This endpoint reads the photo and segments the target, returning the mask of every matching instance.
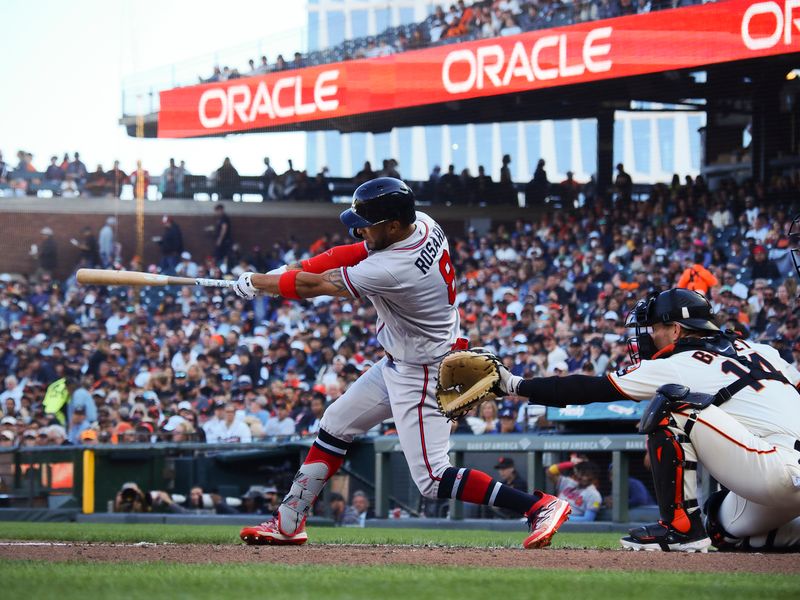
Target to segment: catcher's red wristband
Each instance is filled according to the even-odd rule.
[[[300,262],[304,271],[319,274],[332,269],[347,266],[353,266],[367,258],[368,252],[364,242],[361,242],[353,244],[334,247],[323,253]]]
[[[565,461],[558,463],[556,466],[558,467],[559,471],[568,470],[572,469],[575,465],[575,464],[570,461]]]
[[[292,270],[286,272],[281,275],[278,282],[280,295],[285,298],[298,300],[301,299],[297,292],[296,285],[296,279],[300,271],[296,270]]]

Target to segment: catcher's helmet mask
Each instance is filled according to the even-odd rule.
[[[677,323],[686,329],[694,331],[704,331],[710,334],[720,334],[720,330],[713,322],[713,312],[709,302],[703,295],[691,290],[674,288],[645,299],[640,299],[629,313],[626,322],[626,327],[635,329],[635,336],[628,338],[628,351],[633,364],[637,364],[642,360],[651,359],[658,350],[652,337],[650,328],[657,323]]]
[[[354,193],[351,207],[341,213],[340,220],[349,229],[352,236],[358,239],[362,237],[357,230],[390,221],[397,220],[406,225],[413,223],[416,219],[414,194],[410,187],[400,180],[392,177],[380,177],[364,183],[357,188]]]

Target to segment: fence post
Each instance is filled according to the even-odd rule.
[[[95,505],[95,451],[87,449],[82,452],[82,464],[83,468],[82,479],[82,510],[83,514],[93,514]]]

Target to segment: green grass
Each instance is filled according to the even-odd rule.
[[[239,526],[198,526],[151,524],[129,524],[0,522],[0,539],[15,539],[59,541],[188,543],[239,544]],[[340,528],[318,527],[309,529],[310,543],[389,544],[445,546],[496,547],[519,547],[526,534],[526,528],[521,524],[518,532],[501,532],[468,530]],[[553,546],[565,548],[618,548],[620,535],[615,533],[559,533],[553,539]]]
[[[742,574],[631,573],[603,571],[548,571],[531,569],[435,568],[413,566],[361,567],[286,566],[266,564],[187,565],[168,563],[105,564],[101,563],[53,563],[34,561],[0,561],[4,598],[68,599],[107,598],[143,599],[170,598],[212,599],[229,598],[277,598],[306,599],[368,598],[416,600],[452,598],[486,600],[493,597],[515,598],[582,598],[594,600],[636,598],[681,598],[727,600],[742,598],[798,598],[800,577]]]

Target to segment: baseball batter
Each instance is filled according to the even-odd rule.
[[[633,366],[605,377],[573,376],[525,379],[500,371],[504,389],[548,406],[622,400],[651,400],[639,427],[648,437],[648,447],[661,518],[660,522],[635,529],[621,541],[624,547],[636,550],[706,551],[711,544],[722,550],[800,551],[800,391],[800,373],[769,346],[733,338],[716,328],[708,301],[696,292],[675,288],[636,304],[627,324],[637,330],[631,346],[637,350]],[[706,500],[704,522],[697,502],[696,471],[698,460],[724,488]]]
[[[448,242],[441,228],[431,217],[415,210],[413,191],[399,179],[383,177],[362,184],[354,193],[352,207],[342,213],[341,220],[362,243],[337,247],[281,274],[242,273],[234,289],[239,296],[250,300],[263,291],[295,299],[326,295],[370,300],[377,310],[377,337],[387,353],[324,412],[317,438],[274,517],[261,525],[242,529],[240,536],[248,544],[303,544],[307,539],[305,524],[307,514],[329,478],[339,469],[354,438],[392,416],[411,475],[423,496],[431,498],[451,498],[513,510],[529,519],[530,533],[523,545],[528,549],[547,546],[556,530],[569,517],[570,504],[538,491],[532,495],[510,487],[477,470],[451,467],[448,457],[449,423],[438,412],[434,395],[439,361],[450,349],[466,346],[465,340],[459,340],[460,326],[456,305],[456,277],[450,257]]]

